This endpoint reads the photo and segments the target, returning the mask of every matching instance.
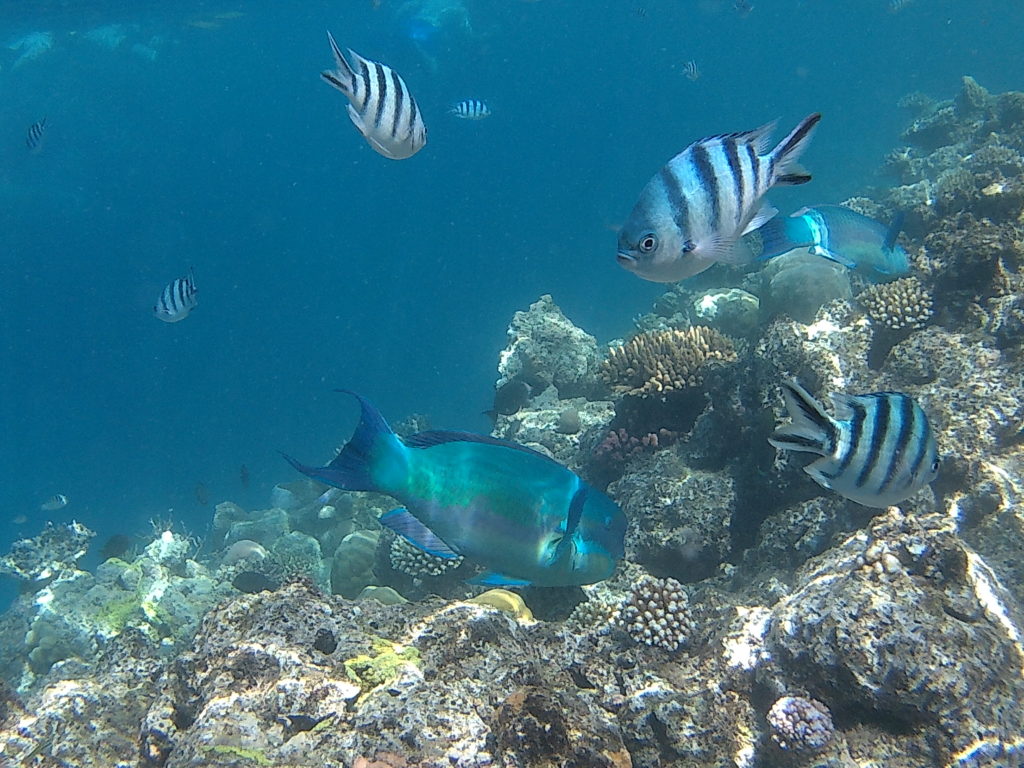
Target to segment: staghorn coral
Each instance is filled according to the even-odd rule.
[[[890,283],[874,285],[858,294],[857,299],[874,322],[894,331],[919,329],[925,326],[933,314],[933,305],[931,293],[915,276],[895,280]]]
[[[636,642],[652,646],[657,646],[671,651],[686,643],[693,627],[688,605],[688,594],[679,582],[672,578],[662,579],[646,577],[634,585],[631,592],[614,616],[615,623],[624,628]]]
[[[777,700],[770,709],[767,718],[772,734],[772,739],[781,749],[803,751],[820,751],[836,736],[831,714],[826,706],[818,701],[797,696],[786,696]]]
[[[655,395],[699,386],[703,380],[700,369],[709,361],[733,362],[737,359],[736,351],[731,341],[721,333],[706,326],[695,326],[684,330],[666,330],[640,333],[624,344],[610,348],[608,357],[601,366],[601,376],[614,392],[637,396]]]
[[[392,542],[389,549],[389,557],[392,568],[415,578],[440,575],[459,566],[464,558],[447,559],[432,555],[417,548],[401,537],[396,537]]]

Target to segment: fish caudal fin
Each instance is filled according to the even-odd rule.
[[[815,243],[813,234],[806,220],[801,216],[781,218],[773,218],[763,224],[757,231],[761,239],[762,247],[758,260],[767,260],[801,247],[812,247]]]
[[[794,380],[786,380],[782,384],[784,398],[791,422],[777,429],[769,439],[770,444],[780,449],[807,452],[823,455],[832,455],[837,438],[837,430],[834,422],[824,411],[819,403]]]
[[[337,67],[335,71],[326,70],[321,72],[321,76],[324,80],[347,96],[351,96],[353,89],[354,75],[350,66],[341,51],[330,31],[327,31],[328,36]]]
[[[358,400],[361,410],[360,421],[352,437],[343,447],[334,460],[324,467],[310,467],[300,463],[288,455],[283,455],[297,470],[310,477],[329,485],[351,491],[372,491],[389,492],[399,485],[405,472],[405,447],[398,436],[392,431],[380,413],[368,400],[349,390],[337,390],[352,395]]]
[[[774,185],[794,185],[806,183],[811,180],[811,175],[796,162],[807,147],[814,129],[821,118],[821,113],[813,113],[802,120],[775,148],[771,153],[774,164],[775,172]]]

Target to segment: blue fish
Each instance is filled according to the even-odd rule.
[[[379,521],[425,552],[450,560],[462,556],[489,571],[472,581],[477,584],[559,586],[591,584],[609,578],[624,553],[625,515],[608,496],[584,482],[579,476],[557,462],[521,445],[484,435],[455,431],[427,431],[402,439],[394,433],[371,403],[353,392],[339,390],[357,397],[362,415],[353,437],[331,463],[322,467],[305,466],[289,456],[284,457],[303,474],[329,485],[351,491],[375,491],[395,497],[403,506],[383,515]]]
[[[794,249],[806,247],[810,253],[829,259],[858,272],[874,282],[885,282],[910,274],[910,264],[908,254],[896,241],[902,226],[903,215],[898,213],[888,228],[882,223],[842,206],[824,205],[811,208],[804,208],[786,219],[776,218],[767,222],[758,231],[764,244],[760,259],[768,259]]]

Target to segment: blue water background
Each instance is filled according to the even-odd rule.
[[[391,420],[425,412],[436,427],[483,430],[511,314],[549,292],[572,320],[604,340],[624,334],[663,287],[642,282],[615,265],[615,233],[647,179],[671,156],[703,134],[749,129],[778,117],[780,136],[812,110],[825,116],[803,163],[815,174],[811,185],[771,193],[784,213],[807,203],[834,202],[893,181],[875,173],[909,117],[895,103],[911,90],[948,98],[969,73],[991,90],[1024,89],[1024,7],[1018,2],[917,0],[894,14],[885,0],[851,2],[760,0],[744,19],[726,1],[466,0],[473,32],[445,28],[419,50],[392,2],[340,2],[152,3],[2,3],[0,21],[0,552],[15,538],[36,535],[45,519],[82,521],[101,534],[148,531],[148,519],[172,516],[198,535],[207,528],[214,503],[228,498],[253,509],[267,506],[270,486],[296,477],[277,455],[279,448],[316,463],[347,437],[354,420],[352,403],[330,390],[341,385],[368,394]],[[347,120],[343,97],[320,81],[318,71],[332,64],[325,29],[347,45],[402,72],[426,116],[430,143],[410,160],[391,162],[371,151]],[[150,313],[162,286],[192,267],[196,270],[200,305],[186,321],[166,326]],[[18,66],[7,42],[40,29],[53,31],[54,50]],[[444,113],[451,102],[468,97],[486,98],[495,114],[483,122],[460,121]],[[84,39],[85,31],[111,22],[128,25],[128,40],[110,51]],[[49,124],[41,153],[26,151],[27,126],[45,115]],[[42,500],[64,492],[72,502],[57,514],[38,511]],[[155,61],[131,53],[135,42],[154,45]],[[690,58],[702,71],[696,83],[681,74]],[[195,492],[201,482],[212,504],[201,507]],[[239,481],[243,462],[252,476],[247,490]]]

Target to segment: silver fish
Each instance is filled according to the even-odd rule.
[[[795,381],[785,381],[782,392],[792,422],[777,429],[768,441],[779,449],[815,453],[822,456],[803,469],[820,485],[864,506],[882,508],[901,502],[917,492],[937,476],[939,466],[936,443],[925,413],[910,396],[895,391],[854,396],[838,393],[831,394],[835,417],[830,417],[814,399]]]
[[[30,152],[34,153],[40,151],[46,128],[46,122],[47,118],[45,116],[30,126],[26,135],[26,145]]]
[[[175,279],[165,287],[158,302],[154,307],[154,313],[157,318],[168,323],[178,322],[186,318],[197,305],[197,289],[195,283],[194,272],[191,268],[187,276]]]
[[[347,108],[350,119],[372,148],[382,155],[391,159],[406,159],[419,151],[426,143],[426,128],[419,109],[403,79],[386,65],[368,60],[350,49],[349,54],[356,66],[351,66],[345,58],[332,35],[327,32],[337,67],[334,71],[321,71],[322,79],[343,93],[351,101]]]
[[[761,198],[772,186],[803,184],[811,179],[795,162],[805,149],[821,114],[815,113],[808,116],[772,150],[767,151],[774,122],[751,131],[708,137],[692,144],[668,162],[645,186],[630,216],[619,233],[617,258],[621,266],[644,279],[656,282],[674,282],[702,272],[717,262],[742,263],[750,256],[734,246],[741,236],[761,226],[778,212]]]
[[[688,60],[683,66],[682,71],[684,76],[691,81],[695,81],[700,78],[700,73],[699,68],[695,60]]]
[[[492,113],[490,108],[485,101],[477,99],[465,99],[451,106],[448,113],[462,119],[475,120],[481,120],[489,117]]]
[[[65,507],[70,502],[67,496],[63,494],[55,494],[42,504],[40,506],[41,511],[56,511]]]

